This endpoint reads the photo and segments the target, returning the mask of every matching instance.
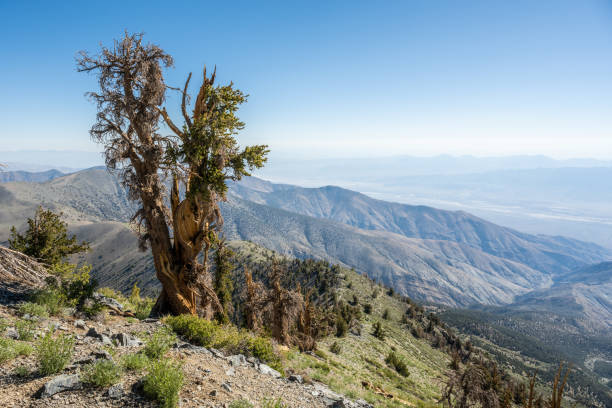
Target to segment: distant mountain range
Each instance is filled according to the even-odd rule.
[[[231,186],[230,198],[222,207],[228,239],[250,240],[279,252],[297,256],[324,258],[353,268],[418,299],[457,306],[476,304],[508,304],[521,295],[552,286],[556,277],[586,265],[612,259],[612,252],[596,245],[567,238],[529,235],[496,225],[463,212],[449,212],[421,206],[411,206],[375,200],[353,191],[332,187],[311,189],[275,184],[256,179],[249,179]],[[13,182],[0,185],[0,240],[5,239],[9,226],[30,217],[39,203],[63,212],[80,238],[92,241],[93,249],[86,257],[94,266],[96,275],[101,282],[126,290],[137,279],[152,291],[156,284],[149,255],[138,252],[135,238],[126,224],[134,210],[121,185],[104,169],[95,168],[67,175],[42,183]]]
[[[17,171],[6,171],[0,172],[0,183],[13,182],[37,182],[39,183],[51,180],[55,178],[60,177],[64,175],[64,173],[58,170],[53,169],[41,172]]]

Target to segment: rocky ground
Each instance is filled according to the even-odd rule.
[[[35,355],[18,357],[0,366],[0,407],[152,407],[157,405],[145,399],[138,391],[138,384],[144,373],[124,373],[120,383],[107,389],[93,388],[82,384],[78,376],[84,365],[100,358],[109,358],[118,361],[123,354],[136,352],[142,346],[142,342],[162,324],[158,321],[152,320],[140,321],[107,314],[105,321],[79,320],[73,317],[56,318],[52,317],[38,322],[37,337],[51,328],[75,335],[76,342],[72,362],[61,374],[45,377],[38,376]],[[197,347],[179,340],[169,352],[170,357],[182,362],[185,376],[185,385],[180,394],[180,407],[229,407],[233,401],[244,399],[260,407],[265,400],[282,400],[286,407],[313,407],[343,406],[366,407],[366,403],[352,402],[334,393],[320,383],[304,384],[298,375],[282,377],[277,372],[253,359],[247,359],[243,356],[225,356],[219,351]],[[12,322],[16,319],[14,307],[0,305],[0,317]],[[25,367],[31,374],[21,377],[16,373],[17,367]],[[9,326],[2,335],[9,336],[15,331]]]

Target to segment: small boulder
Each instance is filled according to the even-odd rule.
[[[11,339],[15,339],[15,340],[19,338],[19,334],[16,328],[10,327],[6,329],[6,333],[5,334],[7,338]]]
[[[279,378],[282,376],[279,372],[265,364],[262,363],[257,366],[257,370],[261,373],[267,375],[269,375],[275,378]]]
[[[88,328],[84,320],[76,320],[74,323],[75,327],[80,329],[87,330]]]
[[[110,338],[106,334],[100,333],[93,327],[91,328],[90,328],[86,335],[87,337],[91,337],[96,339],[100,341],[105,345],[111,345],[113,344]]]
[[[135,347],[141,345],[142,343],[141,341],[125,333],[117,333],[119,334],[115,334],[111,337],[117,344],[117,345],[125,347]]]
[[[60,375],[56,377],[44,384],[42,388],[38,392],[39,398],[46,398],[54,395],[60,392],[81,389],[83,384],[80,381],[79,376],[75,374],[76,375]]]
[[[123,387],[123,384],[117,384],[112,386],[107,390],[107,394],[109,398],[114,399],[121,399],[125,394]]]
[[[303,379],[302,376],[293,374],[288,377],[288,379],[289,381],[294,382],[301,384],[303,383]]]
[[[229,393],[233,392],[231,387],[228,383],[225,382],[220,386]]]
[[[225,355],[221,352],[218,350],[214,348],[209,348],[209,350],[212,354],[214,356],[218,358],[225,358]]]
[[[236,354],[238,355],[234,355],[227,357],[227,359],[232,367],[237,367],[242,366],[247,364],[247,361],[244,355],[240,354]]]
[[[124,307],[121,303],[114,299],[109,297],[104,296],[97,292],[93,294],[92,298],[97,302],[103,305],[123,311]]]

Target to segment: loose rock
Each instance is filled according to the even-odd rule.
[[[81,383],[78,375],[59,375],[48,382],[39,390],[38,395],[41,398],[46,398],[54,395],[60,392],[72,390],[76,390],[82,388],[82,384]]]

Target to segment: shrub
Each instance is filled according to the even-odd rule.
[[[146,396],[151,399],[158,401],[163,408],[172,408],[177,406],[179,398],[179,393],[183,383],[183,374],[180,364],[168,359],[161,359],[153,362],[149,367],[148,374],[144,377],[143,390]]]
[[[170,331],[167,327],[162,327],[157,330],[153,334],[146,342],[143,351],[146,356],[151,359],[156,359],[164,356],[166,353],[175,342],[176,338],[175,334]]]
[[[247,400],[243,399],[238,399],[240,400],[236,400],[230,403],[229,408],[254,408],[254,405]]]
[[[5,362],[11,360],[17,356],[17,354],[13,346],[14,342],[9,339],[5,338],[0,338],[0,364]]]
[[[14,341],[12,346],[18,356],[28,356],[33,353],[34,349],[31,345],[25,342],[15,341]]]
[[[346,334],[348,330],[348,326],[345,320],[339,315],[336,320],[336,336],[339,337],[344,337]]]
[[[20,305],[18,310],[18,314],[22,316],[28,314],[28,315],[46,318],[49,316],[47,309],[43,306],[39,304],[31,302],[25,302]]]
[[[392,351],[388,355],[385,360],[385,361],[390,367],[394,368],[396,372],[405,377],[409,376],[408,368],[405,362],[399,355]]]
[[[154,305],[155,300],[150,298],[144,298],[139,300],[136,303],[132,302],[135,307],[135,311],[134,312],[137,319],[142,320],[148,318]]]
[[[34,337],[34,331],[36,327],[36,323],[32,321],[28,320],[19,320],[15,322],[15,327],[17,331],[19,340],[27,341],[31,341]]]
[[[278,355],[275,351],[272,343],[270,339],[258,336],[250,337],[248,344],[248,349],[246,354],[251,355],[268,364],[273,368],[282,373],[283,371],[280,357]]]
[[[335,354],[340,354],[341,350],[341,347],[339,343],[335,341],[334,342],[330,347],[330,351]]]
[[[373,326],[373,330],[372,335],[377,338],[381,340],[384,340],[385,336],[384,330],[381,323],[380,322],[376,322]]]
[[[372,305],[369,303],[367,303],[363,305],[363,307],[364,313],[369,314],[373,313],[372,312]]]
[[[122,365],[125,370],[134,371],[138,371],[142,370],[146,367],[149,362],[149,360],[145,354],[141,353],[133,353],[131,354],[127,354],[122,357]]]
[[[385,309],[383,312],[382,317],[383,319],[388,320],[390,319],[390,314],[389,309]]]
[[[65,297],[58,288],[48,287],[48,288],[38,291],[33,297],[34,302],[44,308],[48,314],[55,316],[59,316],[62,314],[65,303]]]
[[[42,337],[37,346],[37,354],[40,372],[44,375],[48,375],[56,373],[64,369],[66,365],[70,362],[74,348],[74,337],[61,334],[54,339],[52,336],[52,331],[48,331],[43,338]]]
[[[86,365],[83,370],[82,379],[84,383],[99,387],[106,387],[118,383],[121,377],[121,368],[113,362],[106,359],[96,361],[95,363]]]
[[[30,370],[25,366],[19,366],[15,368],[14,373],[17,377],[21,377],[22,378],[26,377],[30,375]]]
[[[214,322],[191,315],[182,315],[178,316],[172,316],[165,319],[165,323],[169,325],[175,332],[194,344],[205,347],[212,347],[225,350],[234,354],[239,353],[255,357],[266,363],[278,371],[282,372],[282,367],[280,358],[276,353],[270,339],[259,336],[255,336],[247,331],[239,330],[233,326],[224,326]]]

